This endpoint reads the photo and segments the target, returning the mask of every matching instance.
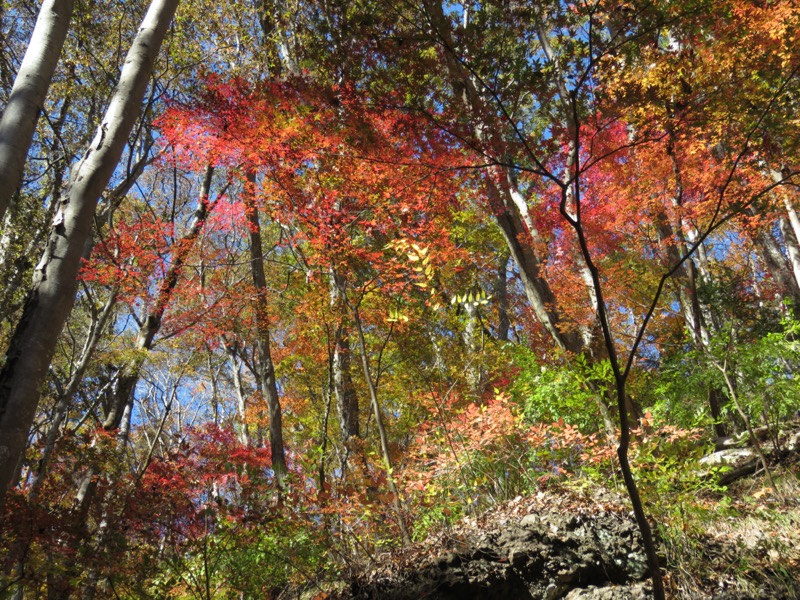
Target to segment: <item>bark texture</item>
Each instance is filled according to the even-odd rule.
[[[347,315],[348,311],[344,296],[347,281],[332,265],[331,270],[330,297],[332,310],[339,313],[339,321],[333,333],[333,347],[331,357],[331,390],[336,402],[339,418],[339,423],[342,445],[341,461],[342,479],[346,476],[349,459],[353,444],[353,439],[360,437],[360,415],[358,395],[352,378],[351,367],[351,349]]]

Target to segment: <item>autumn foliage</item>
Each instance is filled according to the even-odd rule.
[[[696,461],[726,438],[765,442],[768,455],[759,470],[785,458],[783,429],[798,407],[800,244],[797,189],[800,141],[800,12],[789,2],[721,2],[712,8],[701,2],[602,2],[595,3],[443,5],[312,4],[259,15],[261,32],[241,31],[211,58],[168,64],[184,87],[163,91],[157,74],[145,134],[131,141],[127,170],[100,203],[83,257],[76,306],[59,341],[30,436],[0,520],[0,598],[16,589],[22,597],[277,598],[291,589],[326,594],[324,585],[376,564],[402,546],[520,496],[553,491],[586,494],[639,481],[644,508],[655,510],[661,540],[684,535],[718,504],[730,509],[727,489]],[[20,313],[19,281],[35,272],[23,254],[43,241],[33,225],[13,235],[10,220],[0,240],[0,268],[10,283],[0,293],[5,341]],[[37,202],[36,222],[51,220],[33,175],[21,191],[19,214]],[[781,501],[778,486],[766,486],[753,503]],[[222,7],[205,7],[232,28],[236,20]],[[68,131],[41,145],[45,153],[62,144]],[[135,170],[137,151],[151,157]],[[277,458],[283,447],[288,474]]]

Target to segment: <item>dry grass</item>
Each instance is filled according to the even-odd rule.
[[[776,599],[800,598],[800,471],[797,463],[780,466],[774,473],[780,496],[786,499],[785,505],[765,484],[764,478],[758,474],[734,483],[726,495],[713,499],[698,499],[698,511],[687,518],[688,524],[681,529],[662,527],[662,545],[667,555],[670,588],[675,598]]]

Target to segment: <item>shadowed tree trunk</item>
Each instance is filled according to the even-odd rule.
[[[497,337],[499,341],[509,341],[510,320],[508,312],[509,308],[508,297],[508,280],[507,276],[508,256],[503,256],[498,265],[497,277],[495,289],[495,294],[497,298],[498,308],[498,316]]]
[[[359,404],[356,389],[352,379],[351,366],[351,353],[349,333],[347,323],[347,307],[341,292],[345,284],[344,277],[338,273],[335,267],[331,267],[331,282],[330,286],[331,308],[339,314],[339,321],[334,331],[333,348],[331,359],[331,387],[339,415],[339,426],[343,450],[340,458],[342,471],[342,478],[346,477],[347,466],[350,453],[352,449],[352,439],[360,437],[359,414]]]
[[[270,335],[266,296],[267,288],[264,268],[259,213],[253,197],[255,182],[255,174],[251,172],[247,175],[249,189],[244,192],[244,202],[249,228],[250,267],[256,294],[254,305],[257,338],[256,343],[257,354],[256,373],[261,391],[267,403],[269,414],[269,423],[270,445],[273,469],[279,484],[288,473],[284,449],[281,408],[270,347]]]

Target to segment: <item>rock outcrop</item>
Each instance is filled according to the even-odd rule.
[[[435,559],[416,568],[408,569],[394,577],[363,584],[354,584],[352,597],[361,600],[418,600],[422,598],[439,600],[576,599],[636,599],[648,597],[646,560],[634,520],[620,512],[602,511],[593,514],[565,515],[553,511],[530,514],[497,530],[488,531],[466,541],[455,540],[451,548]]]

